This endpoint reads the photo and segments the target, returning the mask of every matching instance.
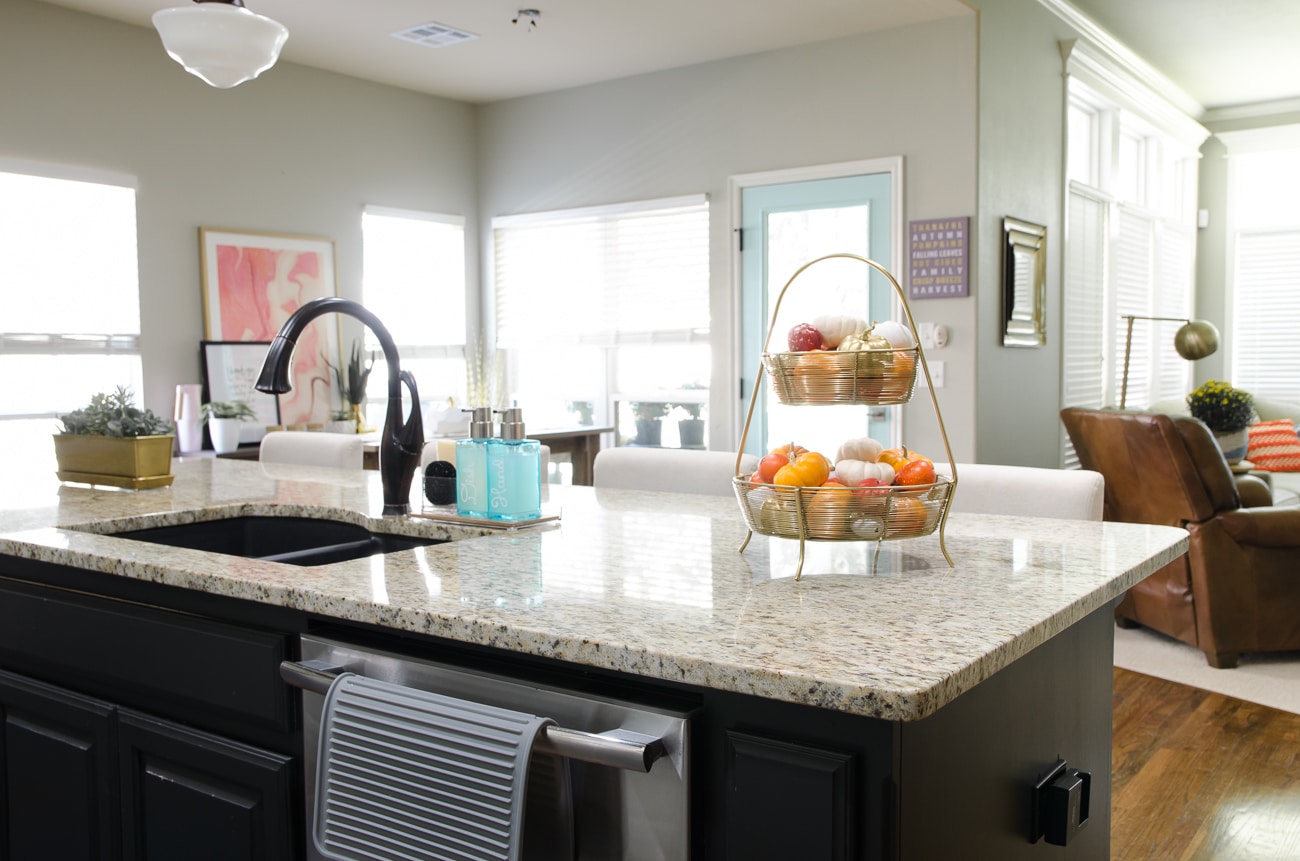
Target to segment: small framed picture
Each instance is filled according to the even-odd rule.
[[[243,401],[253,410],[255,417],[240,424],[240,445],[258,443],[265,434],[267,426],[281,425],[277,396],[255,390],[254,386],[261,370],[270,342],[240,341],[201,341],[201,352],[204,392],[203,402],[220,402]]]

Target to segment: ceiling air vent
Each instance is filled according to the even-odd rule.
[[[479,38],[476,35],[434,22],[430,22],[390,34],[395,38],[432,47],[443,47]]]

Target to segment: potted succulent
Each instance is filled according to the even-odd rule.
[[[230,452],[238,448],[241,424],[244,420],[254,418],[255,414],[248,404],[242,401],[210,402],[202,404],[201,409],[202,417],[207,423],[214,450],[219,454]]]
[[[373,351],[365,357],[360,340],[354,340],[349,361],[346,367],[332,365],[326,357],[325,364],[333,370],[341,397],[348,410],[348,415],[355,427],[355,432],[360,433],[370,430],[365,425],[363,406],[366,398],[366,391],[369,377],[373,368],[375,355]]]
[[[1228,382],[1209,380],[1186,397],[1190,413],[1209,427],[1229,463],[1234,464],[1240,462],[1246,453],[1248,442],[1248,428],[1254,416],[1253,396],[1248,392],[1234,387]]]
[[[94,394],[88,405],[59,417],[63,428],[54,438],[59,478],[63,480],[130,488],[156,487],[171,484],[171,457],[175,437],[172,424],[149,410],[136,407],[131,390],[120,385],[114,392]]]

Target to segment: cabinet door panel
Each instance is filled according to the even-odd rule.
[[[822,859],[840,861],[854,856],[852,836],[855,827],[852,799],[852,754],[728,730],[728,796],[726,814],[726,855],[728,859],[776,858]]]
[[[292,797],[294,759],[122,709],[118,725],[125,855],[132,858],[184,858],[188,861],[224,861],[235,857],[252,861],[297,857],[295,825],[299,818]]]
[[[117,855],[117,818],[113,716],[112,705],[0,671],[0,719],[4,723],[0,742],[0,821],[5,861],[48,861],[52,859],[116,859]]]

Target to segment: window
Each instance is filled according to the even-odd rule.
[[[529,427],[581,424],[616,425],[624,442],[633,440],[638,405],[646,413],[683,419],[704,413],[710,378],[709,310],[708,203],[701,196],[494,219],[496,342],[508,369],[504,382],[507,400],[519,402]],[[681,445],[677,422],[663,422],[660,445]]]
[[[139,346],[140,320],[134,179],[126,177],[5,164],[0,175],[0,270],[6,274],[0,281],[0,444],[6,451],[32,453],[12,463],[44,478],[56,470],[50,437],[59,427],[57,416],[84,405],[93,394],[126,385],[135,393],[137,405],[143,405],[143,382]],[[154,404],[149,407],[165,414],[171,407]]]
[[[1130,409],[1185,395],[1190,390],[1191,366],[1173,350],[1174,323],[1134,320],[1126,392],[1124,360],[1128,328],[1125,316],[1189,318],[1194,294],[1196,151],[1190,143],[1071,76],[1067,117],[1067,203],[1065,244],[1062,406],[1118,406],[1122,396]],[[1078,458],[1062,433],[1063,463],[1075,467]]]
[[[434,432],[437,418],[429,412],[465,404],[466,363],[464,353],[466,322],[465,236],[463,218],[415,211],[367,207],[363,215],[363,304],[378,317],[392,335],[401,357],[403,370],[410,370],[415,375],[425,413],[426,432]],[[380,351],[367,386],[367,420],[377,426],[383,423],[388,387],[387,370]],[[379,351],[378,340],[367,330],[366,349]]]
[[[1296,273],[1300,271],[1300,149],[1283,149],[1231,156],[1230,172],[1234,211],[1231,358],[1232,382],[1260,397],[1292,401],[1300,400],[1300,341],[1295,337],[1300,324],[1300,297]]]

